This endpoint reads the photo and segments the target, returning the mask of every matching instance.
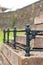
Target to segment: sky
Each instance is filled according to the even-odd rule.
[[[0,5],[3,7],[5,7],[16,10],[16,9],[24,7],[34,2],[38,1],[40,0],[0,0]]]

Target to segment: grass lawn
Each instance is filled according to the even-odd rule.
[[[3,33],[0,29],[0,43],[3,42]]]
[[[3,33],[0,28],[0,48],[1,50],[1,45],[3,41]]]
[[[3,30],[2,32],[0,28],[0,45],[3,41]],[[14,35],[13,36],[13,32],[10,32],[9,38],[12,39]],[[17,32],[17,35],[24,35],[26,33],[21,32]],[[6,35],[7,37],[7,34]]]

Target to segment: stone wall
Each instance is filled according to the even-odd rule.
[[[15,49],[13,49],[7,45],[5,44],[2,45],[2,52],[1,53],[4,55],[4,60],[3,60],[3,58],[2,59],[1,61],[4,61],[2,62],[3,63],[3,65],[43,65],[43,51],[42,52],[39,51],[40,52],[32,51],[32,52],[30,52],[30,56],[27,57],[25,56],[25,52],[23,50],[18,50],[18,49],[15,50]],[[6,57],[7,62],[5,61],[5,57]],[[1,56],[3,57],[2,55]],[[10,64],[7,64],[10,63]],[[9,62],[8,62],[9,61]],[[8,62],[8,63],[7,62]]]
[[[10,27],[11,26],[10,22],[11,24],[10,20],[12,16],[13,18],[14,16],[15,24],[18,28],[24,28],[26,24],[32,24],[31,27],[35,27],[33,26],[34,24],[34,18],[42,14],[39,13],[43,12],[43,0],[36,2],[32,4],[21,9],[16,10],[16,11],[5,13],[0,14],[0,16],[1,20],[3,18],[3,22],[5,22],[8,18],[9,22],[7,23],[5,23],[7,24],[3,26],[7,27],[6,26]],[[3,23],[0,24],[2,27],[3,25]],[[0,22],[1,22],[1,21],[0,20]],[[8,23],[9,23],[9,24],[8,25]],[[2,17],[2,18],[1,18],[1,17]]]
[[[26,36],[24,35],[18,35],[20,36],[16,36],[16,42],[22,45],[26,46]],[[34,42],[34,39],[32,39],[30,43],[30,47],[32,47],[33,49],[34,45],[35,42],[37,42],[37,40]]]

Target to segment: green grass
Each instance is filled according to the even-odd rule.
[[[4,42],[3,41],[3,33],[0,29],[0,43]]]
[[[3,33],[0,28],[0,48],[1,50],[1,46],[3,41]]]
[[[3,41],[3,32],[0,28],[0,45]],[[13,32],[10,32],[9,38],[12,39],[14,35]],[[18,35],[24,35],[26,33],[20,32],[15,33]],[[7,34],[6,35],[7,37]]]

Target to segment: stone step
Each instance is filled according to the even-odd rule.
[[[38,51],[32,51],[30,52],[30,56],[26,57],[25,54],[26,53],[22,50],[23,51],[16,50],[10,47],[9,45],[3,44],[2,48],[3,46],[2,51],[3,53],[12,65],[43,65],[43,50],[42,52],[40,51],[36,52]]]
[[[3,64],[0,60],[0,65],[4,65]]]
[[[0,54],[0,65],[11,65],[8,61],[1,52]]]

